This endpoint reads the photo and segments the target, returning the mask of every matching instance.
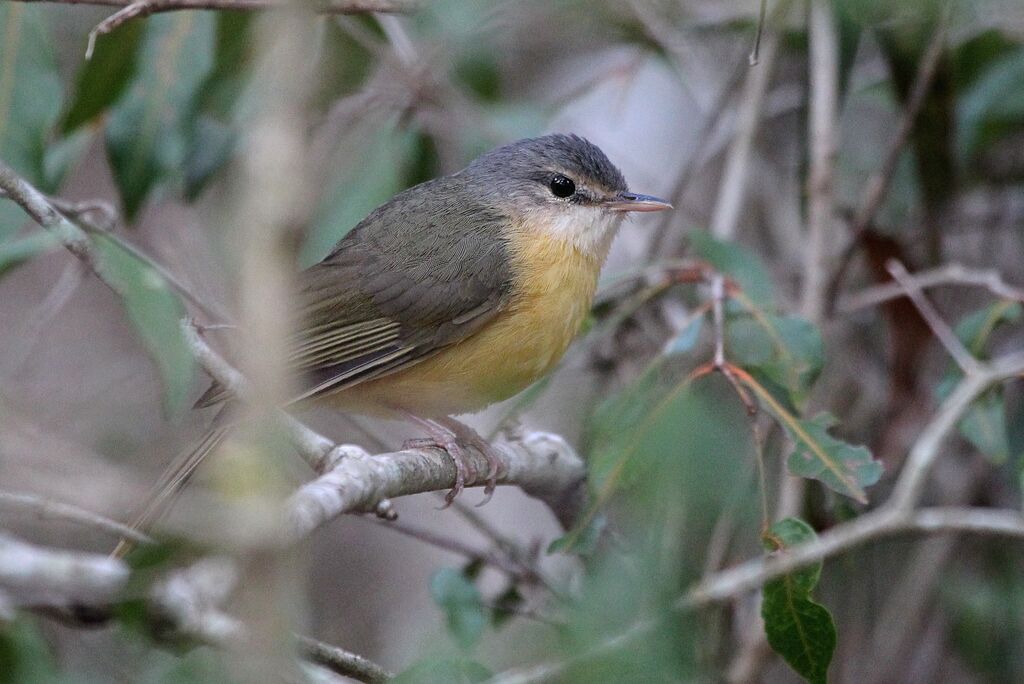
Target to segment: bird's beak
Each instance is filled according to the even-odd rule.
[[[671,204],[657,197],[629,192],[623,192],[602,202],[603,207],[611,211],[624,212],[648,212],[661,211],[674,208]]]

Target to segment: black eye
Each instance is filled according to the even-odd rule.
[[[574,182],[566,176],[558,174],[554,176],[550,182],[549,187],[551,191],[556,197],[563,198],[571,196],[575,192],[576,187]]]

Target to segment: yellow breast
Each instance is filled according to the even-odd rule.
[[[510,243],[515,277],[514,293],[510,306],[493,321],[471,337],[404,371],[362,384],[342,393],[342,407],[361,409],[350,400],[393,406],[423,417],[433,417],[471,412],[516,394],[544,375],[557,363],[576,334],[590,309],[601,264],[598,257],[584,254],[568,242],[554,239],[540,231],[519,230]]]

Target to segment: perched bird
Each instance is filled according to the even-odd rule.
[[[466,480],[465,447],[472,444],[488,457],[487,496],[494,490],[498,464],[489,445],[472,430],[449,416],[476,411],[516,394],[548,372],[561,357],[588,314],[600,271],[624,214],[670,209],[666,201],[628,191],[624,177],[597,146],[578,136],[558,134],[513,142],[484,154],[462,170],[403,191],[368,215],[323,260],[298,274],[299,327],[289,364],[304,389],[295,402],[324,401],[345,411],[410,419],[424,428],[431,443],[445,449],[456,463],[457,481],[447,497],[449,503],[462,489]],[[145,527],[223,437],[227,427],[216,427],[162,478],[157,494],[135,524]],[[226,391],[214,384],[196,404],[210,407],[227,399]]]

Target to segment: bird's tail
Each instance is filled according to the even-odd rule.
[[[227,435],[230,429],[229,424],[212,427],[195,446],[178,456],[175,460],[164,472],[154,487],[143,508],[130,524],[132,529],[144,532],[169,509],[188,481],[209,454],[213,452]],[[122,558],[135,546],[134,542],[123,537],[110,555],[114,558]]]

